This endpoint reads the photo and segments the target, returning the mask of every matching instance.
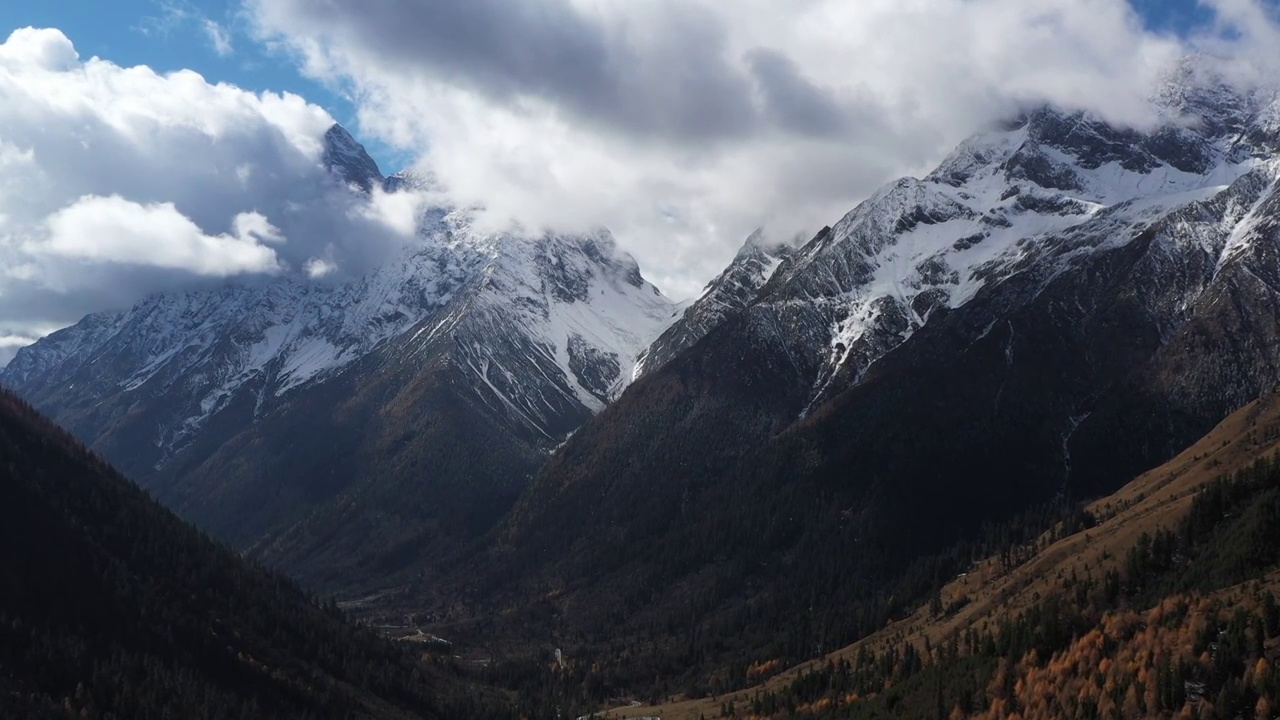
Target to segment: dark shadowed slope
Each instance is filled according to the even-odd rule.
[[[781,263],[750,304],[629,390],[557,452],[519,504],[488,560],[496,570],[467,592],[483,601],[541,599],[561,636],[605,655],[633,688],[665,673],[664,691],[715,692],[743,681],[743,657],[804,658],[873,631],[961,568],[984,526],[1060,502],[1102,495],[1201,436],[1232,411],[1280,382],[1280,192],[1275,161],[1280,105],[1181,76],[1160,102],[1169,124],[1146,133],[1111,126],[1093,117],[1046,108],[970,140],[927,177],[893,182]],[[1174,120],[1190,112],[1203,118],[1194,128]],[[632,639],[619,650],[594,639]]]
[[[1021,717],[1180,717],[1189,716],[1254,717],[1260,698],[1273,709],[1280,698],[1280,606],[1274,594],[1280,590],[1280,468],[1275,459],[1280,443],[1280,396],[1272,392],[1236,412],[1167,463],[1140,475],[1115,493],[1087,505],[1078,524],[1057,523],[1044,532],[1012,539],[1000,553],[978,558],[914,611],[851,645],[789,668],[779,662],[755,661],[757,686],[718,698],[689,698],[656,706],[626,707],[609,714],[619,720],[653,717],[675,720],[717,717],[730,701],[742,716],[765,718],[937,718],[940,704],[946,717],[1006,717],[1014,704]],[[1004,657],[1008,684],[991,683]],[[1224,651],[1201,654],[1213,640]]]
[[[254,568],[177,519],[93,454],[6,391],[0,390],[0,633],[0,718],[78,718],[421,718],[483,715],[478,708],[441,693],[442,682],[427,677],[421,664],[370,631],[347,623],[338,612],[317,607],[291,583]]]

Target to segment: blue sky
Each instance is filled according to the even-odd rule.
[[[356,110],[349,98],[301,75],[292,59],[250,38],[246,20],[241,13],[241,0],[41,0],[37,2],[0,2],[0,34],[6,35],[15,28],[27,26],[60,28],[75,44],[83,59],[96,55],[123,66],[144,64],[162,72],[186,68],[195,70],[213,82],[228,82],[250,90],[290,91],[326,108],[336,119],[360,135],[354,121]],[[1130,0],[1154,30],[1181,34],[1212,17],[1196,0]],[[363,136],[362,140],[388,174],[407,162],[408,157]],[[226,45],[218,49],[212,28],[221,33]]]
[[[273,54],[247,37],[245,22],[240,16],[238,0],[111,0],[42,0],[0,4],[0,29],[5,33],[22,26],[55,27],[62,30],[74,43],[82,58],[97,55],[123,66],[145,64],[157,70],[195,69],[211,81],[225,81],[256,90],[286,90],[296,92],[332,109],[336,116],[350,112],[350,105],[326,89],[301,77],[287,58]],[[214,22],[227,33],[230,47],[226,55],[220,55],[204,25],[205,20]]]
[[[1195,0],[1130,0],[1152,29],[1171,32],[1184,33],[1197,25],[1211,20],[1213,14]]]

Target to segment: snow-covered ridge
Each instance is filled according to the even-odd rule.
[[[1087,254],[1125,241],[1248,180],[1267,187],[1275,180],[1274,155],[1280,144],[1280,107],[1265,93],[1243,94],[1188,70],[1161,89],[1153,103],[1164,124],[1144,131],[1114,127],[1086,114],[1043,108],[965,141],[929,175],[892,182],[799,249],[752,235],[725,271],[692,304],[677,307],[643,279],[634,261],[619,252],[607,232],[529,237],[477,231],[467,211],[438,207],[422,214],[419,241],[398,258],[358,279],[337,283],[285,277],[263,285],[149,298],[126,312],[94,315],[19,352],[0,378],[19,389],[58,388],[90,400],[124,397],[134,405],[165,409],[153,442],[169,451],[192,439],[217,413],[250,396],[257,416],[268,414],[298,390],[340,375],[370,357],[413,366],[446,351],[476,399],[553,442],[612,399],[635,377],[661,366],[739,313],[783,344],[812,387],[813,403],[862,378],[868,367],[939,313],[958,308],[1001,279],[1032,270],[1047,279]],[[363,149],[340,127],[327,134],[324,161],[341,180],[368,190],[377,183],[387,192],[430,189],[435,179],[402,172],[385,179]],[[1227,214],[1236,225],[1211,230],[1185,219],[1179,242],[1196,242],[1221,263],[1256,239],[1249,204]]]
[[[673,303],[642,277],[634,260],[619,253],[606,230],[584,236],[548,235],[535,242],[503,235],[490,250],[492,260],[482,271],[479,291],[467,311],[467,317],[437,326],[415,339],[415,343],[428,344],[449,329],[463,346],[461,351],[477,378],[541,432],[553,438],[551,418],[566,399],[597,413],[632,380],[628,370],[652,340],[672,321]]]
[[[675,315],[669,327],[638,358],[632,371],[633,379],[660,368],[681,352],[694,344],[731,315],[743,310],[754,300],[761,289],[795,250],[795,242],[769,240],[762,230],[757,230],[748,237],[729,265],[722,273],[707,284],[700,296],[675,310]]]
[[[750,313],[763,326],[794,329],[782,340],[800,365],[815,368],[814,403],[840,389],[834,381],[856,382],[874,361],[909,337],[940,309],[957,309],[994,281],[1033,267],[1047,278],[1082,254],[1135,238],[1139,232],[1179,209],[1216,197],[1244,175],[1265,166],[1277,147],[1277,104],[1265,93],[1241,93],[1192,65],[1184,65],[1152,102],[1162,124],[1146,132],[1114,127],[1086,114],[1041,107],[1007,126],[972,136],[923,179],[905,178],[886,186],[792,256],[763,288]]]
[[[532,429],[556,440],[558,414],[596,412],[630,380],[629,370],[638,355],[670,322],[672,303],[642,277],[634,261],[617,250],[609,234],[527,236],[475,233],[467,211],[440,209],[424,213],[419,241],[395,260],[357,279],[332,284],[288,276],[266,284],[150,297],[125,312],[99,313],[19,351],[0,379],[21,390],[59,388],[93,398],[132,397],[131,403],[163,408],[166,416],[152,441],[168,455],[184,446],[217,414],[241,398],[251,397],[257,418],[286,402],[291,392],[338,375],[378,351],[400,346],[397,362],[423,361],[428,349],[446,347],[472,379],[482,399],[502,405]],[[545,407],[527,401],[538,397]]]

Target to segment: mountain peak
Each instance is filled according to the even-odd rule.
[[[395,192],[401,190],[432,191],[441,191],[445,188],[433,171],[402,170],[386,177],[383,186],[389,192]]]
[[[1197,53],[1183,57],[1167,75],[1156,91],[1153,102],[1161,113],[1174,116],[1173,120],[1189,120],[1199,125],[1206,135],[1214,137],[1241,132],[1257,114],[1261,108],[1261,93],[1256,79],[1244,68],[1234,65],[1231,60],[1203,53]]]
[[[336,123],[326,131],[323,139],[324,151],[322,162],[327,169],[346,183],[357,186],[365,193],[371,192],[373,187],[385,183],[384,177],[376,163],[361,144],[340,124]]]
[[[794,239],[781,240],[761,227],[752,232],[741,245],[734,258],[735,263],[743,259],[762,255],[768,257],[786,257],[800,244]]]
[[[794,255],[797,243],[772,239],[761,229],[757,229],[745,241],[729,266],[706,286],[702,295],[687,305],[679,316],[638,359],[635,371],[636,376],[656,370],[696,343],[730,316],[745,310],[783,263]]]

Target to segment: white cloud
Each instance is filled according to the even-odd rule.
[[[1141,125],[1152,120],[1146,99],[1156,79],[1191,46],[1185,41],[1147,31],[1125,0],[670,0],[640,3],[630,0],[340,0],[244,0],[261,38],[292,50],[306,73],[350,91],[360,102],[361,128],[401,148],[416,152],[462,202],[486,204],[500,223],[509,219],[563,229],[609,225],[651,276],[676,296],[692,292],[717,271],[755,225],[770,224],[786,234],[832,222],[880,184],[901,174],[922,172],[976,128],[1026,106],[1046,102],[1095,111],[1118,123]],[[1222,51],[1274,56],[1274,25],[1253,0],[1212,0],[1221,15],[1212,35],[1197,42]]]
[[[24,334],[14,334],[0,331],[0,368],[6,366],[21,347],[28,345],[35,341],[41,333],[32,335]]]
[[[423,193],[405,192],[386,193],[382,188],[374,188],[369,197],[369,202],[357,206],[353,209],[358,217],[376,226],[383,227],[407,240],[413,237],[416,230],[424,197]],[[445,198],[436,198],[442,202]]]
[[[0,64],[13,68],[27,67],[50,71],[62,71],[71,69],[78,63],[79,57],[71,42],[60,33],[53,33],[31,28],[22,28],[14,31],[3,45],[0,45]]]
[[[100,58],[81,60],[70,41],[58,30],[21,29],[0,44],[0,325],[8,334],[30,336],[77,320],[88,312],[130,305],[145,294],[285,273],[303,273],[310,258],[325,257],[335,276],[362,271],[405,243],[401,217],[344,186],[321,166],[322,136],[334,121],[326,111],[294,95],[250,92],[225,84],[212,84],[193,71],[159,74],[144,66],[123,68]]]
[[[1236,69],[1244,82],[1280,76],[1279,36],[1273,16],[1255,0],[1211,0],[1218,22],[1191,42],[1146,31],[1123,0],[697,0],[329,0],[242,0],[259,39],[292,53],[309,74],[335,85],[359,103],[361,130],[421,158],[418,169],[439,179],[457,203],[488,207],[487,223],[570,230],[608,226],[654,280],[675,297],[691,294],[722,267],[748,232],[762,224],[784,237],[832,222],[880,184],[899,175],[922,173],[973,130],[1022,107],[1047,102],[1092,110],[1122,124],[1150,122],[1146,95],[1171,61],[1193,47],[1242,58]],[[375,192],[364,198],[338,183],[320,166],[321,138],[334,119],[297,95],[249,92],[185,71],[167,74],[80,56],[62,32],[27,28],[0,42],[0,327],[6,337],[30,337],[96,310],[129,304],[145,293],[293,272],[315,278],[343,277],[379,262],[412,235],[417,198]],[[184,0],[171,0],[149,32],[195,21],[214,47],[233,52],[225,26],[205,24]]]
[[[222,25],[208,18],[201,19],[201,26],[204,32],[216,54],[222,57],[227,57],[233,53],[233,49],[230,34]]]
[[[265,217],[255,212],[237,214],[232,223],[233,233],[208,236],[171,203],[137,204],[114,194],[108,197],[86,196],[50,216],[46,222],[49,233],[47,240],[32,244],[31,251],[76,259],[184,270],[200,275],[223,277],[245,273],[275,273],[281,270],[274,250],[262,242],[283,242],[278,229],[270,225]]]
[[[218,56],[227,57],[233,54],[232,33],[226,26],[210,18],[189,0],[153,0],[159,14],[146,16],[135,30],[147,35],[171,36],[177,30],[193,29],[201,33]]]
[[[315,279],[324,277],[332,274],[337,270],[336,266],[332,263],[321,258],[310,258],[304,265],[304,270],[308,277]]]

